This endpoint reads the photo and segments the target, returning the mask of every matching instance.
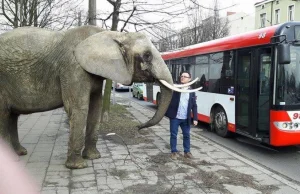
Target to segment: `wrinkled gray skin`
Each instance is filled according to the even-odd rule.
[[[139,33],[123,33],[107,31],[91,26],[85,26],[69,30],[65,32],[56,32],[38,28],[28,27],[20,28],[0,35],[0,134],[15,150],[18,155],[27,155],[27,150],[19,143],[17,124],[19,115],[51,110],[64,106],[70,121],[70,132],[66,165],[69,168],[83,168],[87,166],[86,161],[82,158],[95,159],[100,157],[100,153],[96,148],[100,119],[103,80],[107,78],[125,84],[130,84],[134,82],[147,82],[161,79],[173,84],[169,71],[159,53],[145,36]],[[146,123],[139,126],[140,129],[157,124],[162,118],[171,100],[172,91],[162,86],[162,103],[153,117]]]

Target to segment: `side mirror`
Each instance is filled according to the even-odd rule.
[[[277,51],[278,59],[277,57],[278,63],[279,64],[289,64],[291,62],[290,53],[290,45],[288,44],[279,44],[277,48],[278,48],[278,53]]]

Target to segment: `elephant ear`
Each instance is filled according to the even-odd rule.
[[[76,46],[74,53],[76,59],[79,63],[82,68],[88,72],[92,74],[98,75],[102,77],[110,79],[119,83],[126,84],[131,84],[132,78],[132,74],[128,70],[128,68],[124,58],[126,59],[124,48],[122,48],[122,44],[113,38],[109,33],[105,32],[101,32],[91,36]]]

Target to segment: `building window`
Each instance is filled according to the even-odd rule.
[[[279,4],[279,0],[276,0],[276,4]]]
[[[292,5],[288,7],[288,19],[289,21],[293,21],[294,19],[294,5]]]
[[[263,5],[262,4],[261,9],[264,9],[265,7],[265,5]]]
[[[278,10],[275,10],[275,20],[276,24],[279,24],[280,22],[280,9],[276,9]]]
[[[266,13],[262,13],[264,14],[260,14],[261,26],[261,28],[265,27],[266,25],[265,26],[266,20]]]

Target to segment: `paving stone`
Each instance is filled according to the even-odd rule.
[[[255,175],[262,174],[262,172],[257,170],[258,169],[256,169],[252,167],[244,166],[246,167],[235,167],[234,170],[239,172],[243,174],[251,175]]]
[[[203,166],[199,165],[198,167],[200,167],[198,168],[207,172],[215,172],[221,170],[227,170],[227,168],[223,166],[216,165],[212,166]]]
[[[74,176],[70,179],[74,182],[78,182],[91,181],[95,180],[95,175],[93,174],[87,174],[83,175]]]
[[[230,167],[245,166],[246,166],[246,164],[238,160],[232,159],[218,159],[217,161],[222,164],[226,165]]]
[[[214,151],[212,152],[208,152],[207,155],[214,159],[227,158],[232,158],[232,156],[224,152],[218,151]]]
[[[72,171],[64,166],[66,165],[53,165],[49,166],[48,170],[46,170],[51,172],[52,171],[58,172],[65,171],[67,172]]]
[[[298,191],[290,187],[286,186],[280,186],[278,190],[275,191],[271,194],[300,194],[300,191]]]
[[[115,164],[113,163],[98,163],[93,165],[95,170],[104,169],[116,168]]]
[[[94,174],[94,170],[93,167],[89,167],[89,168],[80,169],[72,170],[71,172],[73,176],[81,175],[90,174]]]
[[[184,191],[186,192],[184,193],[189,194],[206,194],[204,191],[198,188],[191,188]]]
[[[66,187],[43,187],[41,194],[69,194],[69,189]]]
[[[259,174],[252,177],[258,182],[258,184],[266,186],[267,185],[282,185],[282,183],[275,179],[265,174]]]
[[[261,194],[263,193],[259,191],[249,187],[247,187],[232,185],[224,184],[225,189],[232,193],[236,193],[251,194]]]
[[[124,189],[124,187],[122,183],[114,183],[106,185],[111,189],[115,190],[119,190]]]
[[[98,192],[97,188],[87,188],[89,189],[85,188],[80,188],[76,189],[72,189],[70,193],[71,194],[98,194]]]
[[[69,179],[67,179],[56,177],[46,177],[45,179],[44,186],[53,185],[51,186],[62,187],[67,187],[69,184]]]
[[[104,185],[100,185],[102,184],[98,185],[98,190],[110,190],[110,189],[106,184]]]

